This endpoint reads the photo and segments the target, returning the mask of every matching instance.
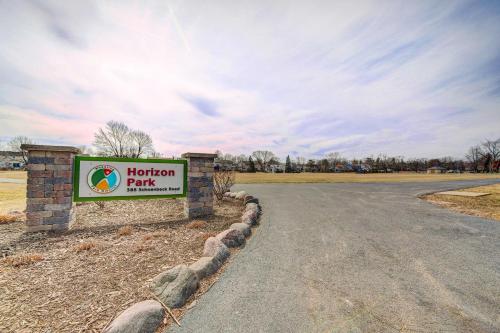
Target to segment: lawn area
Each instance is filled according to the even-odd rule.
[[[472,180],[483,179],[500,178],[500,174],[471,174],[467,173],[461,174],[432,174],[405,172],[399,173],[360,174],[352,173],[275,173],[236,173],[236,183],[241,184],[264,183],[336,183],[357,182],[361,183],[376,182],[421,182],[442,181],[465,180]]]
[[[25,208],[26,204],[26,184],[4,183],[0,183],[0,215],[9,213],[11,211],[18,211],[22,212]]]
[[[446,208],[462,213],[496,220],[500,222],[500,184],[483,186],[459,190],[459,191],[491,193],[490,195],[478,197],[464,197],[449,195],[443,195],[433,194],[424,196],[423,198],[428,201]]]
[[[0,171],[0,178],[17,179],[27,179],[27,172],[25,171]]]

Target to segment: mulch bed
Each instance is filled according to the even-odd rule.
[[[215,205],[215,215],[204,223],[198,223],[197,228],[189,228],[189,222],[182,217],[183,200],[108,201],[102,209],[92,202],[77,207],[77,220],[71,230],[63,234],[44,233],[26,234],[21,222],[0,225],[0,261],[0,332],[99,332],[119,313],[135,302],[152,298],[147,283],[157,274],[180,263],[188,264],[197,260],[201,255],[205,239],[229,227],[232,223],[239,222],[243,208],[241,202],[225,201],[219,206]],[[188,306],[213,284],[222,270],[215,275],[202,281],[200,288],[184,308],[174,312],[180,317]]]

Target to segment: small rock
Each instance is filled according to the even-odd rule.
[[[253,219],[249,217],[242,217],[242,221],[241,223],[247,224],[249,226],[253,226],[257,224],[255,219]]]
[[[237,192],[235,196],[235,199],[242,200],[244,199],[247,194],[245,191],[239,191],[241,192]]]
[[[257,224],[258,216],[258,215],[255,211],[251,210],[244,213],[241,218],[242,223],[252,226]]]
[[[195,272],[185,265],[179,265],[158,275],[152,281],[151,286],[154,293],[159,299],[169,307],[176,308],[183,306],[187,300],[197,289],[199,280]]]
[[[240,231],[246,237],[247,237],[251,234],[251,230],[250,225],[249,225],[245,223],[235,223],[230,226],[230,229],[232,229]]]
[[[164,312],[163,308],[159,302],[152,300],[147,300],[135,304],[128,308],[115,319],[112,322],[103,332],[106,333],[154,333],[162,323],[164,318]]]
[[[216,237],[218,239],[228,247],[237,247],[245,243],[245,237],[241,231],[233,229],[228,229],[218,234]]]
[[[215,273],[221,265],[219,261],[215,260],[214,257],[202,257],[188,267],[195,272],[198,277],[200,280]]]
[[[247,203],[245,207],[245,211],[253,210],[257,212],[258,213],[260,212],[260,208],[258,204],[254,203]]]
[[[215,237],[210,237],[205,241],[203,253],[202,257],[212,257],[219,262],[222,263],[229,257],[230,253],[227,247],[220,240]]]
[[[230,197],[231,193],[232,192],[225,192],[223,196],[226,197]]]
[[[257,205],[259,204],[259,200],[257,198],[253,197],[249,199],[245,198],[244,203],[245,205],[251,203],[257,204]]]

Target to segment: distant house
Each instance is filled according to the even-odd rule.
[[[437,166],[435,166],[427,169],[427,173],[430,174],[435,174],[444,173],[446,172],[446,168],[441,167]]]
[[[24,161],[21,152],[5,151],[0,151],[0,168],[3,169],[20,169],[24,167]]]

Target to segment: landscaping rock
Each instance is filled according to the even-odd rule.
[[[253,197],[251,198],[245,198],[244,203],[245,205],[251,203],[257,204],[258,206],[259,202],[258,198]]]
[[[245,211],[249,211],[252,210],[256,212],[258,214],[260,212],[260,208],[258,204],[254,203],[247,203],[245,207]]]
[[[214,257],[202,257],[188,267],[195,272],[198,277],[200,280],[215,273],[217,271],[221,264],[220,262],[214,259]]]
[[[218,239],[228,247],[237,247],[245,243],[245,237],[243,233],[241,231],[233,229],[228,229],[218,234],[216,237]]]
[[[230,253],[228,249],[224,243],[215,237],[210,237],[205,241],[203,253],[202,257],[212,257],[220,263],[222,263],[229,257]]]
[[[244,199],[247,194],[245,191],[239,191],[241,192],[237,192],[235,196],[235,199],[242,200]]]
[[[230,197],[231,193],[232,192],[225,192],[223,196],[226,197]]]
[[[152,300],[147,300],[135,304],[128,308],[115,319],[113,321],[103,332],[106,333],[154,333],[162,323],[164,318],[164,312],[163,308],[159,302]]]
[[[246,224],[251,227],[251,226],[255,226],[257,223],[257,221],[256,220],[249,217],[242,217],[242,222],[240,223]]]
[[[242,223],[244,223],[251,226],[256,225],[258,220],[258,214],[253,210],[251,210],[244,213],[241,218]]]
[[[232,229],[240,231],[246,237],[250,236],[251,232],[251,230],[250,225],[249,225],[245,223],[235,223],[230,226],[230,229]]]
[[[179,265],[158,275],[154,278],[151,285],[154,293],[159,299],[169,307],[176,308],[183,306],[189,297],[197,290],[199,281],[198,277],[193,270],[192,270],[185,265]]]

